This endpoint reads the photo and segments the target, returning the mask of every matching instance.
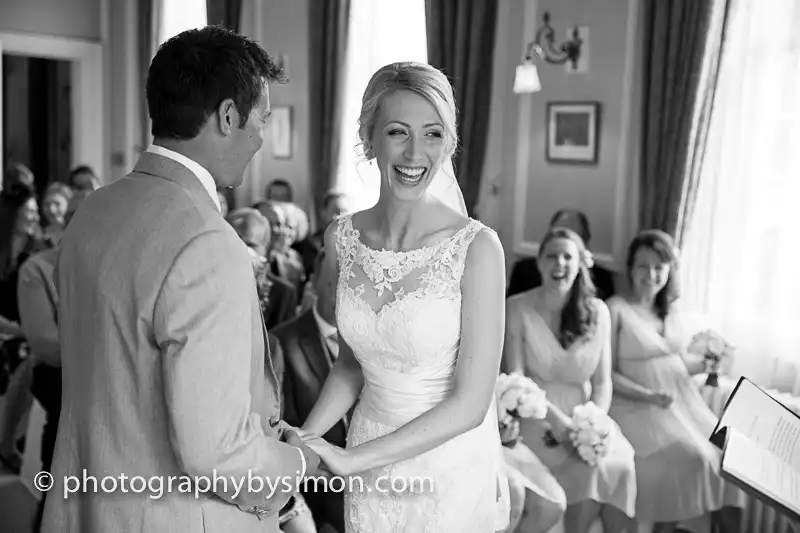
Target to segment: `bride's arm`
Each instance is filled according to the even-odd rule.
[[[454,389],[449,397],[428,411],[392,433],[347,450],[351,473],[379,467],[417,456],[441,445],[459,435],[479,426],[487,415],[498,374],[503,345],[505,306],[505,266],[502,246],[495,232],[482,230],[475,238],[468,250],[462,284],[461,339],[455,373]]]
[[[363,373],[350,348],[340,335],[339,342],[338,356],[324,385],[316,403],[301,429],[307,433],[319,436],[323,435],[340,420],[344,417],[357,399],[363,385]],[[335,222],[327,228],[325,235],[325,256],[322,273],[324,294],[317,297],[324,297],[323,302],[335,307],[335,297],[338,278],[338,259],[335,243]],[[334,312],[329,316],[335,316]]]

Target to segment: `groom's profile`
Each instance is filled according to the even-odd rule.
[[[215,26],[184,32],[161,45],[149,68],[146,93],[154,140],[131,173],[88,195],[62,238],[55,279],[60,299],[59,319],[63,370],[63,403],[53,464],[54,485],[46,499],[42,533],[176,532],[180,533],[279,532],[277,515],[297,485],[298,476],[315,474],[319,459],[291,430],[279,433],[280,393],[270,358],[249,255],[243,243],[221,214],[216,189],[241,185],[246,166],[260,148],[270,113],[268,84],[284,82],[283,73],[260,46],[246,38]]]

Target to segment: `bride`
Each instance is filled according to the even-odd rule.
[[[346,532],[490,532],[504,529],[508,523],[508,483],[501,470],[502,458],[494,401],[494,386],[499,370],[503,342],[505,277],[504,254],[496,233],[468,216],[455,178],[439,172],[449,163],[456,146],[456,110],[451,86],[443,74],[427,64],[395,62],[375,72],[363,96],[359,135],[366,159],[381,170],[380,198],[374,207],[339,219],[325,231],[326,264],[325,273],[335,294],[335,314],[339,330],[339,355],[315,406],[299,433],[307,445],[317,451],[333,475],[351,477],[345,492]],[[320,438],[355,405],[345,450]]]

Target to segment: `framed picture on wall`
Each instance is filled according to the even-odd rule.
[[[271,112],[272,113],[270,131],[272,143],[272,157],[278,159],[292,159],[292,110],[291,106],[277,105],[272,107]]]
[[[598,163],[599,153],[600,113],[601,106],[599,102],[550,102],[547,106],[547,132],[546,159],[551,162],[562,163],[593,164]]]

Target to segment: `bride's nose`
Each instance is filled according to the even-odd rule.
[[[410,160],[414,161],[420,158],[422,154],[422,141],[417,135],[411,134],[407,140],[404,152],[405,157]]]

